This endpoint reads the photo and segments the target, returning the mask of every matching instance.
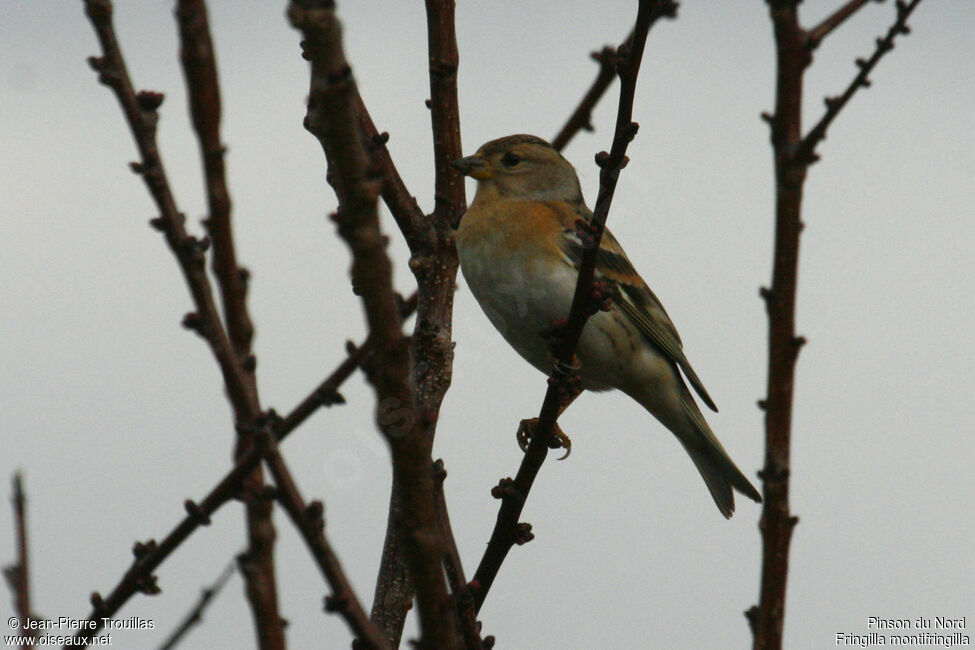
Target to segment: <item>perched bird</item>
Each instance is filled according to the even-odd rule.
[[[480,306],[497,329],[522,357],[547,375],[552,371],[553,360],[543,331],[568,314],[585,245],[575,224],[581,219],[588,223],[593,215],[585,204],[574,167],[544,139],[528,135],[513,135],[485,143],[474,155],[455,160],[452,166],[478,182],[475,197],[460,222],[455,238],[463,275]],[[729,518],[734,510],[733,488],[758,503],[762,497],[732,461],[708,425],[680,373],[713,411],[716,407],[684,354],[678,333],[659,300],[643,281],[612,234],[605,230],[596,259],[596,279],[614,286],[609,309],[591,316],[576,347],[582,388],[595,391],[617,388],[636,400],[676,436],[695,463],[721,513]]]

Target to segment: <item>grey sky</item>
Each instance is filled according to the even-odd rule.
[[[801,519],[794,536],[786,625],[788,648],[833,647],[835,632],[867,633],[866,618],[967,617],[975,621],[973,374],[975,135],[972,126],[975,8],[965,0],[927,0],[910,20],[911,29],[832,128],[806,186],[798,310],[798,330],[809,339],[798,364],[793,446],[793,510]],[[44,616],[87,616],[90,591],[108,592],[128,565],[133,540],[162,537],[180,519],[184,498],[200,498],[229,467],[233,433],[217,370],[204,344],[178,326],[191,303],[171,255],[147,222],[155,214],[140,180],[126,169],[136,153],[114,98],[84,63],[98,48],[79,1],[6,0],[0,27],[0,236],[3,242],[0,336],[1,478],[23,467],[28,489],[35,607]],[[660,23],[651,33],[634,111],[640,126],[608,223],[679,328],[688,356],[722,411],[708,419],[738,465],[752,479],[763,460],[762,420],[754,402],[764,394],[767,322],[757,288],[769,281],[772,227],[772,158],[760,112],[772,109],[774,54],[766,5],[753,2],[683,3],[678,21]],[[751,643],[743,612],[758,599],[760,507],[740,498],[735,519],[724,521],[674,437],[621,393],[582,397],[561,419],[575,450],[567,462],[546,462],[524,513],[537,539],[510,553],[481,615],[504,648],[743,648]],[[349,257],[325,215],[335,208],[318,143],[301,128],[308,73],[282,4],[247,0],[210,7],[224,99],[224,129],[240,259],[253,273],[251,301],[262,403],[286,412],[342,359],[344,341],[363,337],[362,312],[346,281]],[[510,132],[553,136],[596,73],[587,52],[625,37],[635,14],[635,2],[565,2],[542,7],[512,2],[459,3],[460,101],[465,152]],[[472,574],[497,515],[489,487],[515,472],[521,454],[513,438],[519,419],[537,414],[546,382],[495,333],[460,279],[455,319],[456,375],[443,409],[435,453],[445,460],[452,522],[466,570]],[[370,604],[388,497],[388,455],[371,422],[373,395],[359,375],[342,390],[350,404],[317,415],[282,448],[305,495],[325,499],[328,534],[363,601]],[[348,58],[405,181],[425,210],[433,206],[423,3],[397,2],[340,4]],[[204,208],[196,143],[188,125],[170,2],[118,2],[117,29],[137,87],[165,92],[159,140],[176,198],[195,228]],[[116,647],[154,647],[243,543],[241,508],[231,504],[158,571],[162,595],[132,599],[120,615],[153,619],[156,630],[117,634]],[[325,586],[288,521],[277,516],[281,603],[292,647],[347,647],[348,633],[339,618],[320,613]],[[893,18],[893,5],[870,4],[822,46],[806,79],[806,125],[819,118],[823,96],[840,92]],[[252,624],[236,577],[182,648],[252,647]],[[581,134],[567,150],[591,206],[598,182],[592,155],[610,144],[616,87],[595,114],[596,134]],[[398,285],[405,294],[413,288],[404,245],[388,219]],[[811,26],[840,1],[806,0],[800,10]],[[0,559],[13,559],[12,533],[0,525]],[[7,596],[0,597],[3,620],[13,612]]]

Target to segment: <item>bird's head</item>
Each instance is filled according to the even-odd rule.
[[[506,198],[531,200],[552,201],[558,200],[572,202],[581,201],[582,197],[577,175],[571,164],[545,140],[531,135],[511,135],[487,143],[480,147],[475,155],[457,159],[451,164],[454,168],[478,181],[478,192],[489,189]]]

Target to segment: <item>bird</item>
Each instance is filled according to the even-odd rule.
[[[453,160],[452,167],[477,182],[475,197],[459,221],[454,237],[462,273],[476,301],[501,335],[526,361],[547,375],[552,373],[554,360],[546,333],[569,313],[584,249],[588,243],[578,225],[591,223],[592,215],[584,200],[575,168],[544,139],[519,133],[487,142],[473,155]],[[577,370],[583,390],[598,391],[617,389],[634,399],[676,436],[696,466],[721,514],[730,519],[735,508],[733,489],[758,503],[763,497],[736,466],[708,424],[689,389],[687,382],[710,409],[718,410],[684,353],[682,341],[666,310],[635,269],[617,239],[605,229],[597,252],[595,279],[612,287],[608,304],[590,318],[582,332],[576,350]]]

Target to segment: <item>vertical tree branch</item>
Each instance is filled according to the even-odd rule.
[[[441,403],[451,381],[453,356],[452,329],[452,308],[458,261],[452,238],[452,231],[466,208],[464,178],[449,166],[451,162],[462,155],[456,80],[459,60],[455,33],[453,0],[426,0],[431,115],[435,174],[435,206],[431,218],[433,230],[408,240],[412,255],[409,265],[418,282],[418,315],[413,334],[411,382],[415,392],[420,436],[430,453],[432,449]],[[414,586],[409,576],[404,574],[399,542],[402,502],[399,493],[403,487],[394,482],[390,502],[390,513],[372,612],[373,619],[381,622],[388,640],[394,647],[398,646]],[[454,544],[448,525],[440,528],[443,557],[456,557],[456,548],[452,555],[447,549]],[[388,190],[389,174],[383,194]]]
[[[112,23],[113,8],[110,0],[85,0],[86,13],[94,28],[103,50],[103,56],[90,58],[89,63],[99,74],[99,80],[113,90],[122,108],[141,155],[141,162],[131,164],[132,171],[142,176],[160,212],[150,223],[163,233],[171,250],[176,256],[197,309],[184,318],[184,326],[197,332],[207,341],[220,368],[234,412],[239,431],[247,430],[261,415],[252,357],[242,358],[228,336],[215,303],[210,283],[205,270],[205,255],[210,243],[210,238],[198,240],[187,233],[184,225],[185,217],[178,211],[159,153],[155,136],[158,112],[164,96],[151,92],[135,92],[117,41]],[[245,504],[250,547],[244,562],[246,589],[262,649],[284,648],[283,629],[278,611],[273,559],[275,533],[271,519],[271,503],[260,496],[264,487],[263,473],[258,465],[245,480]],[[200,83],[189,83],[196,109],[214,98],[215,69],[199,75]],[[253,442],[239,438],[235,456],[241,458]],[[190,29],[190,41],[205,34],[205,25],[197,20],[195,29]],[[233,249],[227,220],[225,248]],[[187,74],[193,78],[198,74],[191,69]]]
[[[28,624],[34,617],[31,603],[30,586],[30,572],[26,516],[26,500],[23,488],[21,475],[18,471],[13,478],[13,493],[12,500],[15,525],[14,529],[17,548],[17,563],[4,568],[4,573],[13,596],[15,610],[20,623],[20,629],[23,637],[36,638],[36,631],[28,628]]]
[[[637,78],[649,29],[660,17],[673,17],[678,6],[670,0],[640,0],[632,41],[619,54],[617,70],[621,83],[615,131],[611,151],[596,154],[596,161],[600,168],[600,189],[590,225],[591,239],[583,255],[569,317],[558,335],[558,343],[554,347],[555,365],[532,438],[515,478],[503,480],[493,493],[502,500],[494,530],[474,577],[475,601],[477,611],[481,607],[506,556],[513,545],[523,543],[531,538],[528,525],[517,522],[528,495],[553,440],[556,422],[561,411],[574,396],[578,378],[567,375],[561,368],[572,367],[575,347],[589,317],[599,309],[599,301],[594,300],[593,283],[596,256],[620,172],[627,162],[626,151],[639,126],[631,120]]]
[[[253,407],[260,411],[251,345],[253,327],[246,305],[246,269],[238,268],[232,230],[230,196],[227,188],[224,160],[225,149],[220,138],[221,103],[217,71],[206,6],[204,0],[178,0],[176,11],[180,40],[180,56],[186,82],[191,117],[200,147],[209,211],[203,222],[213,243],[212,266],[222,298],[224,319],[229,340],[239,362],[249,369],[254,404],[246,407],[234,405],[238,422],[250,422],[254,419]],[[271,504],[266,500],[249,498],[245,500],[250,547],[242,557],[247,589],[259,635],[267,643],[283,643],[283,631],[278,632],[279,623],[269,621],[278,619],[276,585],[273,579],[273,550],[275,534],[271,520]],[[251,495],[258,494],[264,482],[259,466],[247,481]],[[252,442],[246,436],[239,436],[234,457],[241,457]]]
[[[799,25],[798,0],[768,0],[776,47],[777,70],[775,111],[773,115],[763,115],[771,128],[776,186],[775,211],[775,233],[771,287],[761,289],[769,317],[769,353],[767,395],[759,404],[765,411],[766,456],[762,472],[764,505],[760,523],[763,546],[763,556],[759,604],[745,612],[753,633],[755,650],[777,650],[782,647],[786,590],[791,539],[798,517],[792,515],[789,500],[791,425],[796,360],[806,339],[796,335],[795,316],[803,186],[809,166],[818,159],[814,149],[825,137],[827,128],[858,89],[870,85],[867,76],[882,56],[891,49],[896,35],[909,32],[906,19],[921,0],[897,1],[897,19],[884,38],[878,39],[875,52],[869,60],[857,59],[858,73],[841,96],[827,99],[825,114],[806,136],[802,136],[801,115],[803,74],[811,62],[811,52],[822,39],[864,4],[857,1],[850,1],[809,33]]]
[[[187,86],[191,117],[200,147],[205,177],[209,214],[203,222],[213,242],[213,256],[212,267],[221,292],[224,314],[231,343],[240,356],[245,357],[250,353],[253,326],[246,307],[246,271],[237,265],[231,222],[231,202],[226,182],[224,159],[226,150],[220,140],[221,102],[217,71],[206,6],[203,0],[178,0],[176,11],[180,40],[180,55]]]
[[[795,159],[793,155],[801,139],[801,104],[803,71],[811,60],[803,31],[799,25],[796,0],[769,0],[777,53],[777,72],[775,114],[770,118],[776,185],[775,214],[775,238],[771,290],[763,290],[769,317],[769,370],[765,410],[766,452],[764,469],[760,473],[764,486],[763,496],[764,502],[760,526],[763,544],[763,558],[760,601],[757,616],[752,617],[755,650],[781,648],[789,547],[793,528],[798,520],[791,515],[789,505],[789,463],[794,367],[802,340],[795,336],[795,298],[801,225],[800,214],[803,184],[808,164]]]
[[[409,380],[409,345],[403,334],[392,287],[391,266],[385,251],[386,239],[379,230],[377,199],[382,185],[377,166],[371,164],[359,124],[356,85],[342,48],[341,29],[331,1],[294,0],[287,11],[292,24],[303,33],[303,54],[311,63],[311,87],[305,126],[321,141],[329,166],[329,173],[340,204],[334,219],[353,256],[352,271],[353,288],[363,301],[371,336],[375,337],[376,350],[368,369],[378,402],[378,424],[391,448],[394,485],[400,485],[403,507],[399,522],[409,571],[416,588],[423,647],[454,649],[458,644],[455,622],[442,566],[444,550],[436,519],[430,441],[424,434],[435,416],[417,407]],[[419,305],[425,304],[421,293]]]

